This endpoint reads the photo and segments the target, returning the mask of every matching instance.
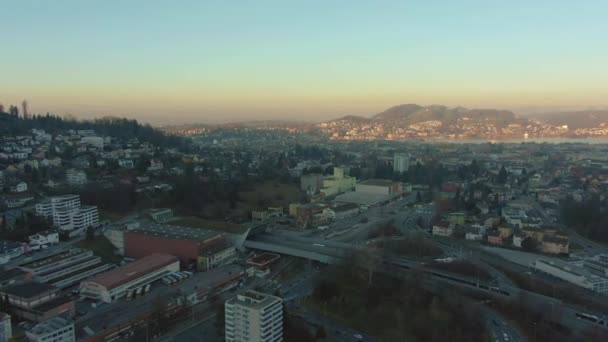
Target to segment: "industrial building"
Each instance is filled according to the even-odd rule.
[[[19,283],[0,289],[0,295],[6,299],[9,305],[9,310],[12,315],[20,318],[37,322],[41,322],[60,315],[64,315],[73,316],[75,312],[73,301],[66,297],[59,296],[59,288],[54,286],[34,281]]]
[[[604,293],[602,294],[608,293],[608,278],[607,278],[594,274],[585,268],[566,263],[558,260],[549,261],[541,260],[537,260],[532,263],[532,268],[578,286],[588,289],[595,292]]]
[[[124,255],[133,258],[140,258],[153,253],[166,253],[178,257],[185,268],[198,267],[203,270],[209,269],[230,261],[235,257],[235,250],[228,245],[224,234],[216,231],[169,225],[164,225],[146,222],[141,224],[139,228],[124,231]]]
[[[100,256],[95,256],[91,250],[73,248],[64,250],[40,259],[19,265],[18,268],[33,275],[35,280],[57,286],[61,288],[70,286],[96,274],[110,269],[112,266],[102,262]]]
[[[108,303],[112,302],[124,296],[130,291],[134,291],[167,275],[176,272],[180,270],[179,263],[179,259],[175,256],[167,254],[155,253],[146,256],[123,266],[114,269],[97,275],[87,280],[81,282],[80,289],[81,296],[90,298]]]
[[[254,291],[249,290],[225,302],[225,337],[227,342],[244,342],[283,341],[283,314],[282,299],[278,297]]]
[[[26,332],[27,340],[33,342],[72,342],[76,341],[73,321],[66,317],[55,317],[44,322],[38,324]]]

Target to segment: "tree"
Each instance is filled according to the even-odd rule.
[[[95,236],[95,232],[93,227],[92,226],[88,226],[86,229],[86,239],[87,241],[91,241],[94,240]]]
[[[531,252],[536,251],[538,244],[536,240],[534,238],[530,237],[526,237],[522,242],[521,245],[523,250]]]
[[[496,179],[496,182],[501,184],[505,184],[507,180],[508,176],[507,170],[506,169],[504,165],[503,165],[500,170],[498,175]]]
[[[323,339],[327,337],[327,335],[323,326],[319,326],[317,329],[315,336],[315,338],[316,340]]]

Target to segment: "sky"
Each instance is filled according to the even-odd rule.
[[[515,111],[602,107],[608,106],[608,1],[517,0],[331,1],[244,1],[164,1],[0,0],[2,16],[0,32],[0,102],[6,106],[27,99],[31,111],[88,118],[106,115],[125,116],[157,124],[273,119],[302,120],[325,120],[348,114],[371,115],[397,104],[410,103],[487,108],[507,108]]]

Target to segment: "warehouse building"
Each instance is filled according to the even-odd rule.
[[[100,257],[94,255],[91,250],[87,250],[75,248],[71,248],[40,259],[19,265],[18,268],[26,272],[33,274],[35,280],[53,285],[62,288],[70,286],[96,274],[110,269],[112,266],[102,262]]]
[[[225,235],[217,231],[151,223],[141,223],[139,228],[124,231],[124,255],[131,258],[140,258],[153,253],[165,253],[178,257],[184,268],[201,267],[206,269],[220,265],[234,258],[235,250],[227,245]],[[217,257],[212,251],[218,254]]]
[[[176,272],[180,270],[178,258],[168,254],[154,253],[139,259],[133,262],[106,272],[97,275],[80,283],[81,296],[82,296],[109,303],[125,296],[130,291],[134,291],[167,275]]]
[[[532,268],[557,278],[592,291],[604,294],[608,293],[608,278],[607,278],[594,274],[585,268],[566,263],[558,260],[549,261],[541,260],[537,260],[532,263]]]

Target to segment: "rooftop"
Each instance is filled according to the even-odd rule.
[[[130,231],[130,232],[163,237],[174,239],[189,240],[194,240],[204,242],[223,234],[216,231],[204,229],[184,227],[180,226],[158,224],[154,223],[142,222],[139,228],[136,228]]]
[[[4,254],[4,253],[13,251],[14,249],[21,248],[22,246],[22,244],[17,242],[5,240],[0,240],[0,254]]]
[[[57,263],[65,259],[81,254],[91,253],[91,250],[86,250],[75,248],[69,248],[71,249],[64,250],[49,256],[45,257],[18,265],[18,267],[29,269],[35,269],[50,265],[51,264]]]
[[[38,324],[28,331],[33,334],[40,335],[45,335],[51,333],[68,326],[73,324],[73,322],[65,318],[57,316],[45,321]]]
[[[230,299],[225,303],[230,304],[235,304],[248,307],[250,308],[259,309],[266,307],[276,301],[281,302],[282,300],[281,298],[267,294],[251,290],[249,290],[241,294],[239,294],[234,298]]]
[[[393,182],[394,181],[382,179],[370,179],[368,180],[362,181],[357,184],[361,185],[380,186],[392,186]]]
[[[2,292],[11,295],[23,298],[30,298],[34,297],[57,290],[58,289],[54,286],[47,284],[33,281],[12,285],[2,289]]]
[[[140,278],[152,272],[175,262],[179,262],[178,258],[172,255],[158,253],[154,253],[147,256],[120,267],[114,269],[97,275],[89,279],[84,281],[85,282],[95,283],[105,287],[108,290],[130,282]]]

